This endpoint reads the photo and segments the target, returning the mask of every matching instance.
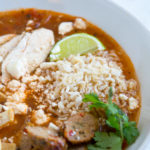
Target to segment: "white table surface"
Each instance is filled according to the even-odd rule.
[[[109,1],[113,1],[122,7],[133,15],[145,25],[149,30],[150,32],[150,0],[111,0]]]

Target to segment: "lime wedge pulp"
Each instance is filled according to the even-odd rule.
[[[58,42],[56,44],[52,50],[51,49],[50,57],[50,61],[55,61],[63,59],[69,57],[71,55],[84,54],[88,52],[91,52],[95,50],[104,50],[105,48],[105,46],[95,37],[91,35],[84,33],[79,33],[75,34],[68,36],[64,38]]]

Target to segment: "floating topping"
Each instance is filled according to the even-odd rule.
[[[129,108],[132,110],[136,109],[138,106],[138,102],[135,98],[131,97],[129,99]]]
[[[65,126],[66,126],[65,128],[64,135],[67,139],[70,142],[75,144],[80,143],[86,142],[90,141],[93,136],[94,136],[94,132],[98,129],[98,119],[97,119],[92,115],[88,113],[79,113],[77,114],[72,116],[66,121]]]
[[[59,25],[58,30],[59,34],[63,35],[67,33],[72,31],[73,29],[73,23],[71,22],[63,22]]]
[[[9,40],[5,42],[4,41],[2,45],[0,45],[0,60],[1,58],[0,63],[0,70],[1,68],[1,64],[9,53],[10,53],[13,49],[18,43],[20,41],[22,36],[18,35],[16,35],[18,36],[14,35],[8,34],[10,35],[4,35],[8,37],[6,38],[9,38]],[[2,41],[0,42],[2,43]]]
[[[24,103],[20,103],[10,102],[6,102],[5,104],[7,108],[8,106],[9,110],[10,108],[14,110],[14,113],[19,115],[23,115],[27,114],[28,108],[28,106]]]
[[[0,129],[6,127],[7,126],[14,121],[14,111],[12,109],[8,109],[7,111],[0,113]]]
[[[80,29],[86,29],[87,26],[83,19],[79,18],[76,18],[74,25],[75,28]]]
[[[38,67],[40,63],[44,61],[49,53],[54,43],[54,36],[52,31],[47,29],[41,28],[42,29],[35,30],[31,33],[25,33],[24,37],[22,39],[19,43],[8,56],[7,56],[2,65],[2,80],[4,83],[8,81],[10,79],[10,75],[15,78],[18,79],[22,76],[29,73],[33,71]]]
[[[49,118],[48,117],[44,112],[42,109],[40,109],[38,110],[33,112],[32,116],[32,120],[35,124],[40,125],[44,124],[44,123],[48,122]]]
[[[34,20],[28,20],[27,24],[26,25],[26,29],[24,29],[28,32],[33,30],[33,27],[35,24]]]
[[[55,123],[50,122],[48,127],[51,129],[58,131],[59,129],[59,127],[54,124]]]
[[[71,55],[84,54],[88,52],[92,52],[96,50],[104,50],[105,48],[103,44],[96,38],[95,37],[85,33],[77,33],[79,34],[74,34],[66,37],[59,41],[54,47],[51,51],[50,58],[51,61],[54,61],[69,57]]]
[[[13,91],[17,91],[18,88],[21,87],[21,83],[17,80],[10,80],[12,81],[8,82],[7,86],[9,90]]]

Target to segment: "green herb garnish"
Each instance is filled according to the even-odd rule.
[[[104,133],[97,134],[96,132],[94,139],[96,141],[95,145],[91,145],[89,146],[89,150],[92,150],[92,146],[96,148],[94,149],[96,150],[98,140],[96,140],[98,136],[103,140],[103,143],[107,142],[110,137],[111,140],[114,136],[114,141],[115,139],[114,135],[116,138],[120,138],[120,141],[124,141],[122,140],[125,139],[129,145],[133,143],[139,135],[139,132],[136,126],[136,123],[134,122],[129,121],[129,119],[127,115],[114,103],[112,102],[113,92],[111,87],[109,90],[108,99],[108,103],[104,103],[103,101],[99,99],[97,95],[92,93],[93,94],[86,94],[83,100],[83,102],[93,102],[91,103],[93,104],[89,105],[90,109],[95,108],[100,108],[104,110],[106,115],[106,124],[110,127],[115,129],[117,131],[114,133],[109,133],[109,135],[108,136],[106,132],[104,137]],[[114,148],[114,144],[109,148],[106,147],[108,143],[105,146],[105,147],[101,145],[97,148],[100,150],[108,150],[106,149],[113,150]],[[120,150],[121,148],[120,149],[116,149],[116,150]]]
[[[111,150],[121,150],[122,144],[122,139],[120,137],[113,133],[109,133],[109,134],[105,132],[96,132],[95,135],[94,139],[96,143],[92,145],[93,144],[89,145],[88,146],[88,150],[108,150],[106,149]]]

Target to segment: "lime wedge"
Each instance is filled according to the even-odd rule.
[[[79,33],[75,34],[68,36],[64,38],[58,42],[56,44],[52,50],[51,49],[50,57],[50,61],[55,61],[63,59],[69,57],[71,55],[84,54],[88,52],[91,52],[95,50],[104,50],[105,48],[105,47],[98,39],[91,35],[84,33]]]

